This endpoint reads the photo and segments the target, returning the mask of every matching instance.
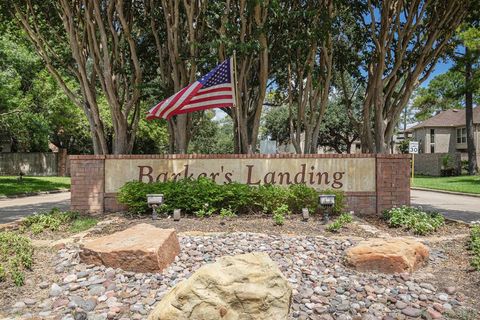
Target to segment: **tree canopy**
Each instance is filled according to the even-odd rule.
[[[439,60],[445,58],[458,43],[456,35],[461,26],[471,20],[473,0],[355,1],[320,1],[226,0],[222,1],[128,0],[88,0],[35,2],[28,0],[13,0],[0,3],[0,28],[17,39],[12,46],[2,40],[0,54],[10,57],[0,67],[0,122],[9,136],[22,137],[21,129],[39,136],[20,139],[39,146],[24,149],[41,149],[47,140],[81,153],[91,150],[96,154],[162,152],[257,152],[263,114],[267,114],[267,130],[278,140],[287,140],[293,144],[297,153],[315,153],[319,145],[329,145],[338,152],[348,150],[351,139],[359,137],[364,152],[388,152],[387,145],[395,131],[402,112],[421,83],[429,78]],[[224,110],[230,122],[216,123],[212,111],[178,115],[167,121],[145,122],[144,113],[156,103],[170,96],[198,78],[236,51],[237,58],[237,107]],[[455,83],[436,78],[429,87],[420,90],[416,102],[428,114],[435,108],[448,108],[454,102],[449,91],[456,91]],[[475,45],[477,29],[467,28],[463,34],[465,44]],[[276,92],[278,108],[263,108],[271,92]],[[220,141],[231,139],[231,144],[213,145],[213,137]],[[19,126],[27,119],[36,129]],[[454,70],[443,77],[456,77]],[[331,130],[332,126],[352,130]]]

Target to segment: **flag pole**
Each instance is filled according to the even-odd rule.
[[[241,153],[241,140],[240,124],[239,103],[238,97],[237,82],[237,69],[236,64],[237,66],[236,59],[236,50],[234,50],[233,53],[233,64],[234,82],[235,108],[237,120],[237,124],[238,144],[238,152]]]

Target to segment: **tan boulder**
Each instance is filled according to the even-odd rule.
[[[118,268],[129,271],[140,272],[159,272],[170,265],[174,261],[180,250],[179,243],[174,229],[163,229],[157,228],[149,224],[138,224],[128,229],[105,236],[84,242],[80,254],[81,261],[88,264],[104,265],[109,267]]]
[[[418,241],[400,238],[395,238],[391,239],[373,239],[362,241],[357,245],[347,250],[346,255],[346,263],[359,271],[366,272],[368,271],[386,273],[395,273],[412,272],[416,270],[428,261],[429,255],[429,248]]]
[[[167,293],[163,299],[158,303],[148,317],[149,320],[185,320],[189,319],[202,320],[218,320],[274,319],[278,320],[287,319],[291,303],[292,289],[288,282],[275,264],[266,253],[250,253],[236,256],[226,256],[219,259],[214,263],[205,265],[198,269],[190,278],[179,283]]]

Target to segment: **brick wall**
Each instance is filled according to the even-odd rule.
[[[376,164],[376,192],[346,192],[346,199],[347,210],[351,210],[360,215],[368,215],[381,214],[383,210],[396,206],[410,205],[410,155],[376,155],[370,154],[328,155],[324,154],[306,155],[293,155],[289,154],[283,155],[260,155],[145,155],[91,156],[87,155],[79,156],[70,156],[72,187],[71,208],[76,211],[96,213],[123,211],[125,207],[119,204],[116,199],[116,193],[105,193],[105,171],[104,164],[106,158],[137,158],[142,159],[155,158],[170,159],[193,158],[258,158],[294,158],[298,157],[309,158],[375,158]]]
[[[79,212],[100,213],[104,213],[104,164],[105,156],[96,156],[87,155],[83,156],[70,156],[71,190],[71,209]]]
[[[376,175],[377,208],[376,212],[380,214],[385,210],[395,206],[410,205],[410,178],[411,172],[410,155],[390,155],[378,154],[376,160]]]
[[[446,155],[450,157],[449,165],[456,169],[457,173],[461,172],[461,153],[421,153],[415,155],[415,174],[419,174],[433,176],[440,176],[443,165],[443,159]]]

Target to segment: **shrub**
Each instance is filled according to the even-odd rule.
[[[273,219],[276,225],[282,225],[284,224],[285,216],[289,214],[289,209],[287,205],[285,204],[282,205],[273,210]]]
[[[312,212],[316,211],[318,204],[318,194],[313,188],[302,185],[293,185],[286,187],[271,185],[263,185],[255,187],[237,183],[218,185],[208,178],[201,178],[197,180],[184,179],[176,182],[171,181],[151,183],[135,182],[128,182],[119,190],[118,201],[126,206],[131,214],[144,214],[150,212],[146,200],[146,195],[158,193],[164,195],[164,203],[157,211],[162,212],[171,212],[175,209],[180,209],[186,213],[204,217],[221,212],[222,208],[227,208],[237,214],[262,212],[268,214],[273,214],[276,209],[286,204],[291,212],[300,213],[302,208],[307,208]],[[327,190],[323,193],[334,194],[338,197],[333,212],[339,214],[344,209],[344,194],[340,191]]]
[[[266,185],[262,185],[255,189],[254,196],[256,202],[260,207],[264,213],[272,214],[278,208],[283,205],[288,201],[289,193],[288,188],[268,184]]]
[[[326,226],[326,230],[332,232],[336,232],[349,223],[353,222],[353,218],[351,214],[347,213],[342,213],[338,218],[333,221],[333,222]]]
[[[21,286],[24,282],[24,270],[31,270],[33,262],[33,247],[29,238],[17,234],[13,232],[0,232],[0,281],[5,281],[10,278],[16,286]]]
[[[291,211],[295,213],[301,213],[303,208],[307,208],[311,213],[316,213],[318,206],[318,192],[314,189],[303,184],[295,184],[288,187],[289,191],[288,204]]]
[[[234,217],[237,215],[229,208],[223,208],[220,210],[220,214],[219,214],[221,218],[229,218]]]
[[[472,268],[473,266],[475,270],[480,271],[480,226],[478,225],[474,225],[476,226],[473,226],[470,233],[469,250],[471,250],[473,255],[471,262]]]
[[[97,224],[97,218],[81,216],[78,212],[69,211],[63,212],[56,208],[54,208],[49,212],[45,212],[28,216],[21,222],[22,229],[31,231],[34,234],[38,234],[47,231],[57,231],[61,229],[66,230],[70,227],[69,231],[74,232],[78,232],[83,231]]]
[[[397,208],[393,208],[384,212],[384,218],[390,226],[395,228],[402,227],[412,231],[416,234],[423,235],[434,232],[445,223],[444,218],[442,215],[436,212],[425,212],[419,208],[404,206]]]

